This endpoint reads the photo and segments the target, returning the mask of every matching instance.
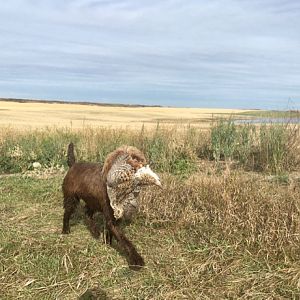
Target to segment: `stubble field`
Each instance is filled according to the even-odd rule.
[[[105,106],[91,105],[47,103],[41,103],[29,102],[21,103],[13,101],[0,101],[0,126],[12,126],[18,128],[28,127],[37,128],[48,126],[52,126],[80,128],[84,126],[107,126],[117,128],[124,127],[139,128],[144,124],[148,126],[156,126],[157,122],[168,124],[186,124],[190,123],[199,125],[207,128],[210,124],[212,118],[220,116],[228,116],[251,111],[249,110],[230,109],[192,108],[178,108],[156,107],[125,107]]]

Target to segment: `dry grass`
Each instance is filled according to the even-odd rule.
[[[201,172],[197,173],[185,180],[181,180],[173,176],[161,174],[164,187],[161,191],[156,189],[144,191],[140,200],[141,206],[137,219],[124,229],[145,258],[146,266],[141,272],[131,271],[126,264],[126,260],[114,249],[103,245],[102,241],[93,239],[86,228],[83,213],[79,210],[72,222],[71,234],[65,237],[60,234],[62,222],[62,196],[60,190],[62,175],[41,179],[18,176],[1,178],[0,193],[1,197],[0,206],[0,289],[1,299],[75,299],[89,289],[104,290],[110,299],[288,299],[300,299],[300,239],[300,181],[296,178],[282,185],[275,181],[269,181],[261,175],[235,171],[226,168],[221,171],[208,164]],[[99,226],[102,226],[102,217],[98,216]]]
[[[47,125],[43,122],[43,111],[40,104],[34,109],[24,105],[19,112],[0,111],[1,123],[6,112],[7,119],[14,114],[17,127],[0,127],[0,161],[3,172],[27,171],[13,176],[0,176],[0,299],[76,299],[88,290],[105,291],[109,299],[300,299],[300,179],[299,169],[292,174],[287,173],[289,168],[272,177],[239,169],[233,170],[229,166],[237,166],[236,161],[208,161],[214,145],[217,153],[218,145],[227,145],[229,154],[241,143],[221,126],[217,132],[215,144],[210,142],[209,131],[204,133],[198,128],[158,127],[154,130],[141,127],[132,131],[121,129],[104,128],[98,129],[86,126],[81,130],[58,127],[71,122],[58,105],[58,110],[49,111],[56,105],[45,104],[44,115],[58,126],[45,130],[20,131],[15,128],[27,123],[29,118],[37,118],[33,126]],[[86,227],[83,209],[78,211],[71,224],[71,235],[65,236],[60,235],[63,215],[61,185],[64,173],[62,165],[65,160],[66,146],[71,139],[76,143],[77,158],[92,161],[102,161],[107,153],[123,143],[133,144],[144,151],[153,163],[153,169],[164,171],[161,175],[164,186],[163,190],[146,190],[141,193],[140,211],[135,221],[123,229],[146,260],[146,267],[138,273],[128,269],[125,258],[113,248],[104,245],[102,241],[93,239]],[[135,114],[139,109],[145,112],[150,123],[162,112],[161,118],[178,118],[183,111],[161,111],[156,108],[119,108],[83,106],[88,110],[97,109],[94,125],[104,124],[105,116],[102,109],[107,109],[106,121],[115,109],[119,112],[118,119],[126,124],[142,124],[141,118]],[[275,135],[282,130],[271,127],[265,129],[261,144],[266,146],[267,156],[263,156],[264,152],[258,152],[258,156],[266,159],[278,152],[285,156],[292,153],[297,159],[291,158],[288,165],[299,166],[299,129],[294,136],[296,145],[273,153],[268,141],[278,141],[278,137],[291,136],[288,131]],[[33,161],[40,161],[44,167],[39,171],[30,171]],[[99,227],[103,226],[102,217],[97,215]],[[80,107],[73,114],[84,115]],[[201,113],[191,109],[197,119]],[[74,106],[65,104],[67,111]],[[200,161],[198,157],[207,158]]]
[[[134,128],[138,126],[139,128],[144,124],[151,127],[156,126],[157,122],[174,125],[179,123],[186,124],[192,123],[205,128],[209,127],[212,116],[231,116],[229,115],[245,112],[250,112],[249,110],[227,109],[184,108],[144,107],[110,107],[90,105],[46,103],[21,103],[10,101],[0,101],[0,126],[10,126],[21,129],[36,128],[54,125],[60,127],[71,126],[74,128],[81,128],[85,126],[94,126],[129,127]]]

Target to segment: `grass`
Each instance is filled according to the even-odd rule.
[[[143,126],[136,130],[86,127],[81,129],[53,127],[23,131],[6,127],[0,129],[0,173],[5,174],[0,176],[0,299],[76,299],[87,291],[104,292],[112,299],[300,299],[300,179],[299,169],[300,161],[299,127],[286,124],[263,125],[259,127],[248,124],[241,126],[229,119],[215,121],[210,130],[205,131],[189,126],[163,126],[158,123],[155,128],[150,129]],[[77,160],[103,162],[107,154],[121,144],[132,144],[144,151],[153,169],[161,174],[164,190],[147,189],[141,193],[139,214],[134,221],[123,229],[145,259],[147,265],[139,272],[130,271],[124,257],[113,247],[109,247],[92,237],[86,227],[83,208],[79,209],[71,222],[71,234],[67,236],[60,235],[63,215],[61,186],[66,166],[66,148],[70,141],[75,142]],[[33,164],[37,160],[43,167],[39,170],[33,170]],[[103,227],[102,216],[97,215],[98,226]]]
[[[199,131],[197,137],[192,129],[177,130],[176,128],[160,128],[159,126],[154,130],[146,130],[142,127],[139,131],[121,130],[106,128],[101,129],[87,128],[80,131],[70,129],[50,128],[47,130],[37,130],[22,132],[7,130],[0,131],[0,172],[7,173],[23,172],[32,169],[33,162],[38,161],[45,167],[66,166],[66,149],[69,142],[74,141],[78,160],[103,162],[107,154],[122,144],[127,144],[134,145],[146,153],[150,162],[157,169],[177,174],[181,174],[185,175],[191,173],[195,167],[196,152],[202,142],[201,135]]]
[[[146,267],[139,272],[130,271],[125,260],[115,249],[103,244],[101,240],[93,239],[86,228],[83,210],[79,209],[72,221],[70,235],[64,236],[60,234],[62,223],[62,202],[61,185],[63,173],[44,179],[19,175],[1,178],[0,192],[0,289],[1,299],[76,299],[88,290],[104,290],[110,299],[212,299],[212,294],[219,299],[298,299],[300,286],[300,249],[299,233],[300,182],[296,180],[287,184],[282,185],[276,181],[265,180],[263,176],[250,174],[240,171],[219,171],[208,167],[186,179],[166,174],[161,174],[165,189],[145,190],[142,194],[140,211],[135,221],[124,228],[127,236],[131,238],[146,261]],[[99,227],[102,223],[102,217],[98,214]]]
[[[246,124],[242,126],[236,125],[232,119],[218,121],[211,129],[211,144],[210,146],[213,158],[217,162],[221,160],[230,161],[234,160],[248,170],[266,172],[279,174],[286,171],[290,171],[299,165],[300,153],[300,146],[299,142],[300,136],[299,126],[287,124],[273,124],[257,126]]]
[[[250,124],[238,125],[231,119],[223,119],[212,122],[212,128],[206,131],[190,126],[165,126],[158,123],[154,129],[147,129],[143,126],[134,130],[122,129],[86,127],[80,130],[69,128],[50,127],[46,129],[37,129],[25,131],[20,131],[10,128],[0,128],[0,173],[18,173],[33,169],[33,163],[38,162],[45,168],[66,166],[66,150],[70,140],[74,142],[78,160],[87,161],[96,161],[103,163],[106,155],[122,144],[134,145],[145,153],[151,165],[157,170],[184,177],[191,175],[197,168],[200,159],[213,160],[217,163],[221,161],[234,161],[241,167],[248,170],[279,174],[292,171],[298,168],[300,164],[300,136],[299,125],[279,124],[263,125],[259,127]]]
[[[298,110],[289,110],[285,111],[269,110],[265,111],[257,110],[252,110],[254,111],[250,111],[242,112],[240,115],[257,117],[262,118],[271,118],[269,119],[276,118],[288,118],[286,119],[294,118],[298,118],[299,120],[300,115],[300,111]]]

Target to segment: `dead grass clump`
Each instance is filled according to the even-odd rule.
[[[300,251],[299,243],[300,239],[300,183],[290,188],[267,182],[261,178],[241,175],[240,171],[229,175],[214,176],[200,175],[186,181],[180,181],[174,177],[166,176],[162,178],[165,188],[161,191],[146,191],[141,200],[142,210],[148,224],[160,227],[166,224],[176,224],[177,230],[194,227],[200,229],[195,232],[195,238],[206,243],[212,240],[219,240],[249,251],[266,255],[288,257],[292,259],[299,257]]]

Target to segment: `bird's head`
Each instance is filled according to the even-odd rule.
[[[160,187],[161,188],[162,188],[162,184],[161,183],[158,175],[152,171],[148,164],[144,167],[142,167],[137,170],[135,174],[135,176],[138,180],[140,185],[155,185]]]

